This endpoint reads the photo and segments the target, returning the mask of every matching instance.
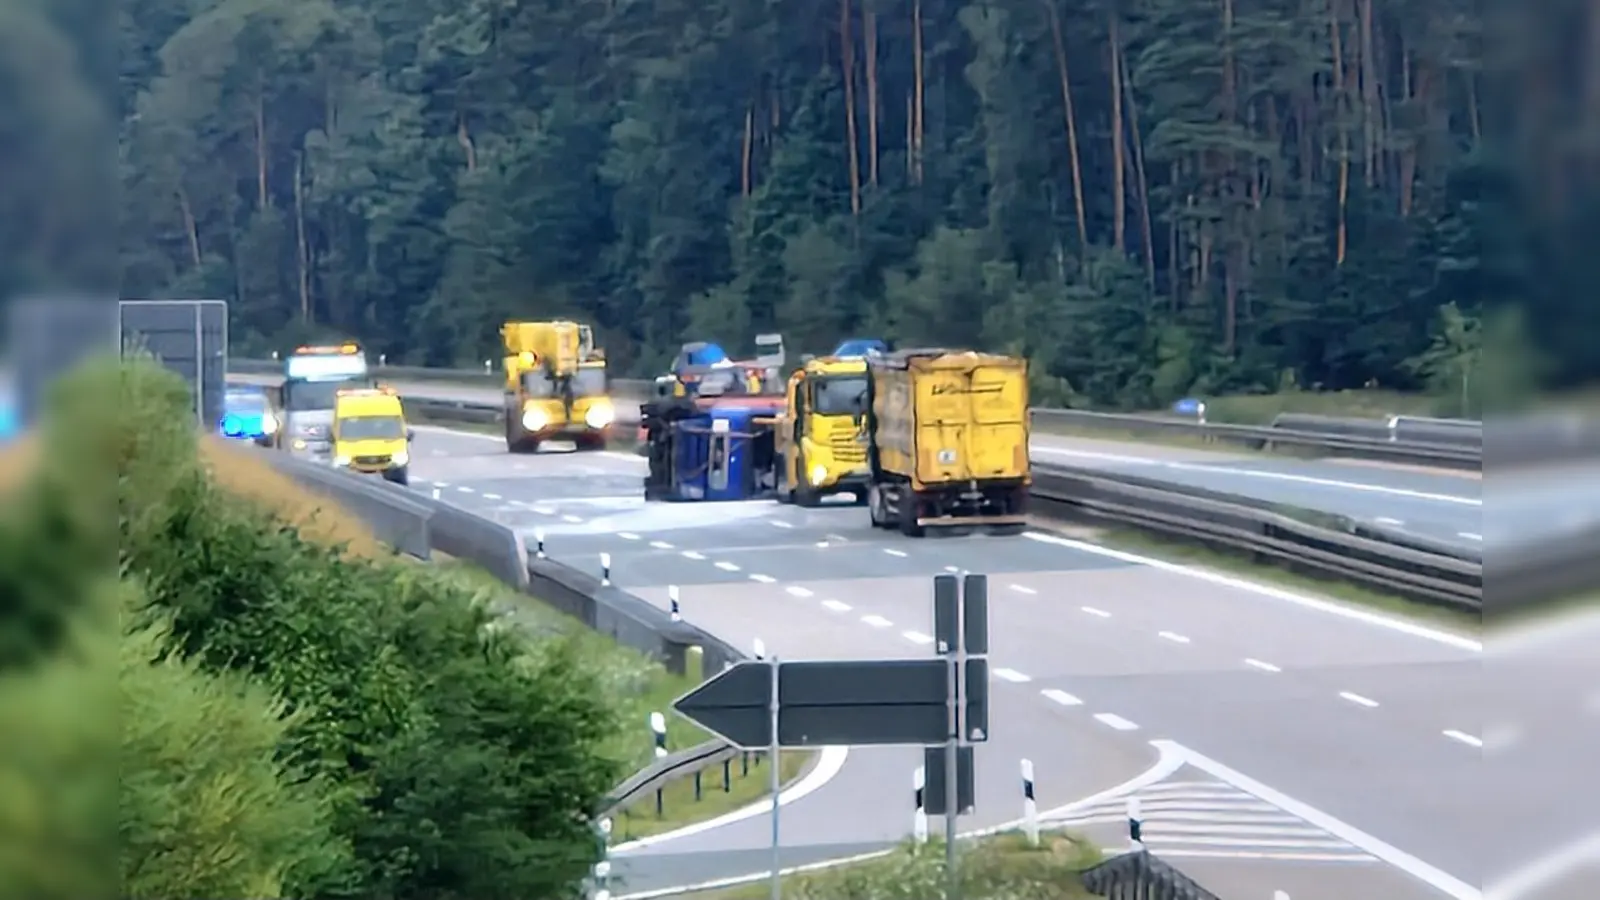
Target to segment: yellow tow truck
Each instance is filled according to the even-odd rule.
[[[415,434],[407,426],[399,396],[392,388],[340,389],[335,396],[331,436],[333,463],[335,467],[366,474],[379,474],[386,480],[402,485],[408,484],[409,446]]]
[[[501,327],[505,378],[504,399],[505,439],[509,453],[535,452],[545,440],[570,440],[580,449],[604,449],[615,420],[615,408],[610,397],[604,351],[595,346],[591,327],[570,321],[512,322]]]
[[[777,495],[780,502],[814,507],[823,497],[850,492],[858,503],[865,504],[871,479],[861,427],[866,408],[869,385],[866,359],[860,358],[821,357],[809,359],[787,380],[784,408],[776,422],[776,452],[778,464]]]
[[[908,536],[921,536],[929,526],[959,532],[980,528],[996,533],[1014,534],[1024,530],[1031,482],[1027,361],[1019,358],[959,350],[931,349],[899,351],[868,359],[868,409],[864,427],[871,478],[868,505],[873,526],[898,529]]]

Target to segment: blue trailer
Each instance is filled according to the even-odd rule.
[[[683,501],[735,501],[775,497],[775,434],[771,421],[773,410],[770,403],[698,402],[684,398],[654,404],[646,413],[646,438],[650,467],[644,483],[646,500]]]

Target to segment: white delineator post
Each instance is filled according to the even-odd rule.
[[[669,608],[670,620],[675,623],[682,621],[679,588],[675,585],[668,585]]]
[[[926,775],[924,767],[920,766],[915,769],[913,782],[914,786],[914,803],[913,836],[915,842],[919,845],[925,844],[928,838],[928,817],[926,811],[926,799],[925,795],[926,781]]]
[[[652,712],[650,716],[650,726],[653,733],[655,758],[659,759],[668,755],[667,742],[667,730],[665,716],[660,712]]]
[[[1024,828],[1030,846],[1038,846],[1040,837],[1039,832],[1038,812],[1035,798],[1034,769],[1031,760],[1023,759],[1020,764],[1022,781]]]
[[[753,640],[753,650],[754,658],[758,660],[762,660],[766,658],[766,651],[764,643],[761,639],[757,638]]]
[[[542,559],[546,558],[545,545],[545,535],[543,529],[535,529],[536,553],[537,558]]]
[[[611,865],[609,859],[609,845],[612,828],[612,821],[608,816],[597,822],[600,859],[593,865],[593,900],[610,900],[609,881]]]
[[[1142,821],[1140,815],[1140,802],[1138,796],[1130,796],[1127,803],[1127,810],[1130,844],[1130,851],[1140,851],[1144,849],[1142,833]]]
[[[601,553],[600,557],[602,572],[602,586],[610,586],[611,582],[611,578],[610,574],[611,568],[611,557],[609,553]]]

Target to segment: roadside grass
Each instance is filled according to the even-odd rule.
[[[686,777],[670,783],[660,791],[660,812],[658,816],[656,792],[649,793],[613,817],[613,840],[618,843],[664,833],[748,806],[770,796],[770,767],[764,754],[752,753],[744,758],[737,758],[725,765],[713,766],[701,771],[700,796],[696,796],[694,776]],[[791,784],[814,765],[818,755],[815,751],[786,751],[780,753],[779,780],[783,788]],[[724,772],[728,778],[725,790]]]
[[[1452,402],[1450,398],[1427,394],[1380,390],[1347,390],[1343,391],[1288,391],[1272,394],[1222,396],[1205,398],[1208,419],[1243,424],[1267,424],[1279,414],[1294,413],[1363,418],[1379,418],[1391,415],[1435,416]]]
[[[1073,538],[1106,547],[1206,569],[1428,623],[1465,635],[1480,636],[1485,626],[1481,615],[1440,605],[1428,604],[1331,578],[1323,578],[1289,570],[1272,562],[1254,560],[1242,553],[1232,553],[1126,528],[1081,527],[1046,520],[1045,529],[1062,532]]]
[[[34,435],[30,434],[19,437],[0,446],[0,495],[8,494],[14,491],[30,478],[37,468],[38,458],[38,442]]]
[[[1040,847],[1030,847],[1021,833],[1009,832],[960,844],[957,895],[975,900],[1084,900],[1097,896],[1084,888],[1080,873],[1102,861],[1099,849],[1067,833],[1042,833]],[[835,868],[782,876],[783,895],[794,900],[925,900],[948,896],[944,868],[944,844],[935,838],[923,846],[903,845],[884,856]],[[764,879],[753,883],[677,895],[695,900],[761,900],[769,896],[769,882]]]
[[[258,505],[297,529],[305,538],[329,545],[343,545],[350,556],[372,559],[393,557],[392,551],[383,545],[360,520],[348,514],[331,499],[312,492],[274,468],[255,448],[242,446],[206,433],[200,441],[201,460],[215,483],[229,494]]]

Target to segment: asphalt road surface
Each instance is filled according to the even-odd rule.
[[[1484,543],[1483,482],[1476,475],[1333,460],[1311,461],[1240,452],[1228,453],[1173,448],[1168,446],[1036,434],[1032,448],[1035,462],[1081,466],[1112,472],[1133,473],[1178,485],[1205,488],[1268,502],[1340,515],[1381,528],[1411,533],[1466,548]],[[392,384],[405,396],[472,403],[499,404],[502,395],[496,388],[426,382]],[[1545,502],[1508,508],[1518,533],[1554,527]],[[1600,509],[1600,476],[1588,488],[1596,509]],[[231,376],[233,380],[263,383],[275,380],[270,376]],[[619,418],[627,418],[628,408],[620,407]]]
[[[641,459],[618,453],[507,455],[494,437],[425,431],[418,437],[413,486],[544,539],[551,556],[596,571],[600,552],[610,553],[617,583],[661,605],[669,583],[680,586],[684,617],[736,644],[757,640],[783,658],[891,657],[929,654],[930,576],[954,569],[989,573],[995,702],[991,743],[979,749],[979,811],[966,826],[996,825],[1020,816],[1019,760],[1028,757],[1037,767],[1041,808],[1060,805],[1121,783],[1156,764],[1155,740],[1167,740],[1189,769],[1165,777],[1177,805],[1146,816],[1146,826],[1181,867],[1205,870],[1207,887],[1226,896],[1252,896],[1268,881],[1296,897],[1318,897],[1317,884],[1338,883],[1349,897],[1477,897],[1474,885],[1521,860],[1526,851],[1489,834],[1480,812],[1485,780],[1482,647],[1469,639],[1222,575],[1195,571],[1054,534],[913,540],[871,529],[857,506],[806,510],[769,503],[645,504],[640,497]],[[854,749],[835,780],[784,811],[785,864],[894,840],[909,831],[915,750]],[[632,890],[739,873],[729,868],[764,866],[770,824],[764,815],[622,855]],[[1523,826],[1529,844],[1549,843],[1558,824]],[[1200,794],[1231,796],[1220,811],[1200,803]],[[1241,818],[1246,812],[1274,816],[1268,823]]]

